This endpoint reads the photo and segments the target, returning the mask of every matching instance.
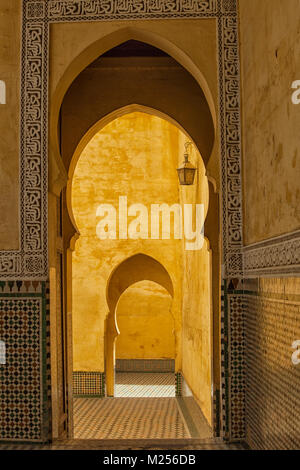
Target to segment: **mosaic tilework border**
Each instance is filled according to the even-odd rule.
[[[229,373],[228,346],[228,318],[227,297],[226,282],[223,278],[221,288],[221,335],[220,339],[221,345],[221,391],[220,395],[221,433],[221,437],[226,440],[229,440],[229,387],[228,383]]]
[[[105,372],[93,372],[77,371],[73,371],[73,393],[75,397],[105,397]]]
[[[175,375],[175,396],[177,397],[181,397],[182,395],[182,389],[183,377],[181,372],[176,372]]]
[[[221,427],[221,436],[225,439],[231,442],[236,441],[241,441],[245,439],[245,387],[246,383],[245,374],[245,340],[243,291],[239,290],[235,290],[232,281],[223,280],[222,286],[221,305],[221,395],[220,399]],[[235,286],[240,288],[241,284],[240,282]]]
[[[116,359],[116,364],[115,368],[116,372],[175,372],[175,359]]]
[[[47,356],[48,344],[47,324],[48,302],[48,283],[44,282],[33,283],[25,281],[24,283],[18,282],[1,284],[0,301],[0,334],[7,346],[7,360],[6,365],[0,365],[1,379],[1,385],[0,400],[1,404],[0,431],[0,441],[18,441],[47,442],[49,438],[50,428],[49,405],[49,372],[47,368],[48,360]]]
[[[244,440],[245,436],[245,387],[246,383],[245,374],[245,338],[244,315],[244,311],[243,294],[238,292],[231,293],[227,292],[228,302],[229,331],[229,371],[230,415],[230,441],[239,441]]]
[[[213,430],[213,434],[216,438],[220,437],[221,433],[221,427],[220,398],[220,390],[216,389],[214,392],[213,403],[213,412],[214,420],[213,424],[214,424]]]

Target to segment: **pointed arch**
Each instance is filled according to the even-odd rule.
[[[85,148],[95,135],[116,119],[135,112],[139,112],[158,117],[167,121],[182,131],[186,136],[188,140],[192,142],[199,153],[200,157],[202,158],[201,154],[196,144],[186,130],[176,121],[168,115],[156,109],[135,103],[120,108],[106,115],[92,126],[82,138],[78,144],[71,160],[68,170],[68,179],[66,191],[66,203],[70,220],[73,226],[73,234],[77,234],[77,239],[79,235],[79,231],[74,217],[72,205],[72,182],[76,166],[82,153]]]
[[[205,142],[205,150],[203,154],[204,161],[208,161],[214,144],[216,129],[216,111],[213,98],[207,81],[202,72],[186,53],[173,43],[162,36],[139,28],[131,27],[125,27],[113,32],[91,44],[76,57],[67,67],[60,80],[56,86],[51,98],[50,127],[50,147],[49,152],[51,161],[50,170],[50,181],[57,180],[62,187],[66,184],[67,176],[62,167],[59,145],[58,128],[59,116],[62,103],[67,91],[78,76],[94,61],[100,56],[111,49],[129,40],[135,40],[143,42],[153,46],[165,52],[179,64],[197,83],[203,95],[202,105],[203,123],[210,126],[211,143],[207,146],[208,138],[207,128],[203,134],[202,141]],[[59,174],[52,177],[51,172]],[[187,133],[192,134],[186,127],[185,129]],[[104,116],[98,116],[97,121]],[[89,128],[86,128],[83,134],[87,132]],[[188,99],[185,106],[189,106]],[[191,100],[190,105],[194,105]],[[88,127],[92,127],[93,123]]]
[[[122,261],[112,272],[108,280],[106,294],[109,311],[106,321],[105,348],[105,367],[107,390],[107,396],[114,396],[114,387],[115,383],[114,378],[115,350],[115,345],[116,339],[119,333],[116,317],[116,309],[118,301],[123,292],[132,285],[140,281],[146,280],[155,282],[165,288],[173,299],[174,293],[173,282],[166,268],[158,261],[154,258],[148,255],[142,253],[138,253]]]
[[[214,124],[216,126],[216,111],[213,98],[207,81],[202,72],[185,52],[167,39],[156,33],[147,31],[141,28],[133,27],[125,27],[117,30],[98,40],[91,44],[75,58],[73,62],[67,67],[61,79],[57,85],[53,95],[53,111],[59,110],[64,96],[68,88],[78,75],[95,60],[106,52],[129,40],[133,40],[140,41],[162,50],[173,58],[194,77],[203,91],[209,106]]]
[[[110,311],[114,310],[120,297],[125,290],[137,282],[146,280],[154,282],[165,288],[172,297],[174,296],[173,282],[166,268],[158,261],[154,258],[148,255],[142,253],[138,253],[122,261],[113,271],[108,279],[106,297],[107,295],[107,301]]]

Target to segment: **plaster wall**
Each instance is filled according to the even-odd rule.
[[[183,264],[182,305],[182,370],[184,377],[200,406],[207,420],[211,425],[211,412],[212,356],[212,321],[211,262],[211,258],[208,242],[205,238],[202,249],[198,251],[188,251],[183,248],[184,266]],[[192,160],[197,168],[197,178],[194,186],[181,189],[181,203],[204,204],[206,211],[208,207],[208,181],[205,175],[205,169],[201,162],[200,157],[194,150]]]
[[[75,171],[72,187],[72,204],[75,220],[81,235],[77,242],[73,258],[73,318],[74,370],[87,371],[104,371],[104,338],[105,320],[108,310],[106,299],[107,282],[112,270],[127,258],[137,253],[144,253],[155,258],[166,268],[172,279],[175,294],[172,304],[178,346],[180,343],[181,313],[181,277],[182,267],[181,240],[99,240],[96,235],[96,225],[100,219],[96,217],[96,209],[100,203],[109,203],[118,208],[119,196],[128,196],[128,206],[134,203],[144,203],[150,209],[150,205],[156,203],[173,204],[180,201],[176,169],[180,150],[179,143],[179,130],[165,120],[142,113],[132,113],[113,121],[95,136],[81,155]],[[135,311],[141,308],[138,296],[130,297],[131,308]],[[164,336],[168,337],[170,324],[166,321],[160,325]],[[155,317],[157,304],[150,299],[147,307]],[[154,355],[150,344],[150,350],[145,349],[145,357]],[[164,357],[168,353],[162,349],[154,354]],[[178,347],[176,360],[180,361],[181,349]],[[137,347],[135,354],[140,354]]]
[[[300,79],[300,39],[299,0],[289,0],[285,2],[278,0],[239,0],[241,56],[243,125],[244,221],[244,231],[245,243],[249,244],[300,229],[300,160],[298,142],[300,119],[300,106],[294,105],[291,100],[292,92],[291,86],[293,81]]]
[[[19,143],[20,93],[20,62],[21,18],[21,2],[17,0],[2,0],[0,14],[0,80],[4,81],[6,85],[6,104],[0,104],[0,212],[1,216],[0,229],[0,250],[14,250],[19,248],[19,192],[18,188],[19,180]]]
[[[128,204],[139,201],[147,204],[155,202],[203,203],[207,212],[208,200],[208,184],[202,159],[196,149],[192,149],[191,160],[198,169],[194,187],[178,187],[176,168],[183,157],[183,149],[186,138],[176,127],[157,117],[139,113],[131,113],[115,120],[95,136],[80,157],[75,171],[72,189],[74,218],[81,233],[73,258],[73,286],[74,370],[104,370],[104,321],[108,311],[105,295],[106,283],[112,269],[127,257],[137,252],[145,252],[161,262],[169,272],[174,286],[174,298],[171,302],[167,295],[153,299],[153,290],[147,292],[128,289],[120,298],[117,310],[117,321],[121,334],[117,341],[117,358],[154,358],[173,357],[175,352],[177,370],[180,369],[199,403],[207,419],[211,424],[211,379],[212,375],[211,316],[211,261],[206,240],[202,249],[197,252],[185,251],[185,240],[112,240],[100,241],[95,234],[96,219],[95,215],[97,204],[102,201],[116,204],[118,196],[128,194]],[[164,342],[158,341],[159,336],[168,340]],[[127,333],[122,338],[122,329]],[[174,344],[170,335],[174,333]]]
[[[169,293],[163,288],[154,282],[148,281],[141,281],[128,288],[121,297],[118,303],[117,310],[117,322],[120,333],[116,342],[116,359],[158,359],[167,358],[171,359],[175,358],[175,342],[174,319],[172,313],[172,299]]]

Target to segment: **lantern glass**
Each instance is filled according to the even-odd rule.
[[[180,185],[193,185],[196,171],[196,168],[189,162],[188,155],[186,152],[184,156],[184,161],[181,166],[177,169],[178,176]]]
[[[195,176],[196,169],[194,168],[180,168],[177,170],[179,179],[180,185],[193,185]]]

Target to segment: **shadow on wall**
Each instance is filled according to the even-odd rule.
[[[175,353],[174,318],[171,311],[172,303],[172,298],[168,292],[162,287],[156,283],[149,281],[141,281],[131,286],[121,295],[116,308],[116,320],[120,334],[117,339],[116,346],[116,359],[175,359]]]

